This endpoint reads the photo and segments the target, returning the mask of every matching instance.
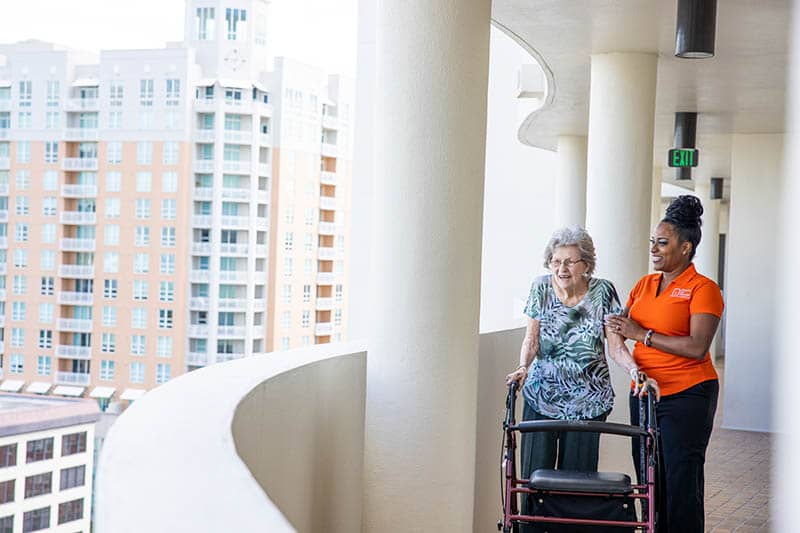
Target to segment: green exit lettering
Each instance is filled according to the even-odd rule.
[[[668,166],[681,168],[688,167],[695,167],[698,165],[699,155],[699,151],[695,149],[670,149],[668,153]]]

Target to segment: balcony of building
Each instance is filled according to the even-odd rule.
[[[247,332],[247,328],[244,326],[217,326],[217,338],[241,338],[246,336]]]
[[[253,139],[253,135],[251,131],[247,130],[224,130],[223,135],[224,142],[232,144],[243,144],[248,145],[252,144]]]
[[[241,187],[237,188],[227,187],[223,187],[221,190],[221,194],[223,199],[237,200],[249,200],[252,194],[249,188],[245,188]]]
[[[6,301],[7,297],[7,292],[5,288],[1,288],[3,289],[0,289],[0,301]]]
[[[210,227],[212,224],[212,215],[200,215],[194,214],[196,215],[192,215],[192,225],[198,227]]]
[[[206,143],[214,143],[216,135],[216,130],[212,129],[197,129],[194,134],[194,138],[195,142]]]
[[[334,299],[330,297],[318,297],[316,300],[316,311],[331,311],[334,307]]]
[[[56,326],[57,330],[67,332],[91,333],[93,329],[93,324],[91,319],[62,318],[58,318]]]
[[[320,222],[318,232],[321,235],[335,235],[338,230],[337,224],[332,222]]]
[[[323,170],[320,174],[320,183],[326,185],[336,185],[337,182],[336,177],[336,173],[331,171],[327,171]]]
[[[221,220],[221,225],[223,228],[236,229],[248,229],[250,225],[251,219],[250,217],[246,216],[222,215]]]
[[[60,220],[61,224],[78,225],[95,225],[97,222],[97,216],[95,212],[66,211],[62,211],[60,215]]]
[[[317,285],[333,285],[335,280],[334,274],[331,272],[318,272],[316,280]]]
[[[242,174],[250,174],[252,166],[250,161],[244,161],[225,160],[223,163],[223,171],[227,173]]]
[[[321,154],[323,157],[336,158],[338,155],[338,148],[336,144],[323,142],[321,145]]]
[[[249,245],[245,244],[233,243],[228,242],[224,242],[219,244],[219,251],[220,255],[247,255],[250,253],[250,249]]]
[[[231,311],[246,311],[248,303],[248,300],[245,298],[219,298],[218,303],[218,307],[220,310]]]
[[[223,270],[219,272],[219,281],[227,283],[247,283],[249,279],[249,275],[247,271],[243,270],[233,270],[229,271]]]
[[[57,345],[55,349],[55,354],[57,358],[72,359],[87,360],[91,359],[91,347],[87,346],[65,345]]]
[[[195,187],[192,192],[193,198],[197,200],[212,200],[214,197],[214,189],[211,187]]]
[[[192,254],[199,255],[211,255],[213,247],[211,243],[205,242],[192,242],[190,249]]]
[[[7,265],[7,263],[3,262],[1,263],[0,264],[0,275],[6,275],[8,270]]]
[[[185,363],[190,366],[203,366],[207,365],[209,361],[207,353],[199,352],[188,352]]]
[[[93,279],[95,270],[92,265],[63,264],[58,267],[58,273],[59,277],[65,278],[88,279]]]
[[[76,184],[66,184],[61,186],[61,196],[67,198],[92,198],[97,196],[98,189],[96,185]]]
[[[189,274],[190,282],[195,283],[204,283],[210,281],[211,276],[209,270],[196,269],[192,269]]]
[[[194,104],[194,111],[206,113],[215,111],[215,99],[212,97],[204,97],[195,99]]]
[[[209,328],[208,324],[189,324],[187,333],[189,337],[203,338],[207,338],[209,332]]]
[[[66,100],[65,106],[65,110],[69,112],[98,111],[100,110],[100,103],[98,98],[70,98]]]
[[[74,372],[58,371],[55,374],[54,384],[64,385],[87,386],[90,384],[90,373]]]
[[[92,238],[63,238],[60,242],[60,250],[67,252],[94,252],[96,249],[96,239]]]
[[[319,208],[322,210],[326,210],[333,211],[337,209],[337,201],[335,197],[324,196],[320,196],[319,201]]]
[[[66,128],[64,131],[64,140],[69,141],[99,141],[99,130],[95,128]]]
[[[64,305],[92,305],[94,302],[94,297],[93,293],[66,291],[57,291],[57,303]]]
[[[213,159],[205,159],[203,160],[195,160],[193,163],[193,171],[196,173],[210,173],[214,172],[215,163]]]
[[[62,170],[71,172],[92,171],[97,171],[98,167],[98,159],[95,157],[66,157],[62,159]]]

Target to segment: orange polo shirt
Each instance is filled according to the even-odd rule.
[[[706,313],[721,317],[724,305],[720,289],[714,281],[698,273],[692,263],[688,268],[676,278],[656,296],[662,273],[653,274],[642,277],[631,292],[626,306],[629,310],[629,316],[646,329],[653,329],[655,333],[673,336],[688,336],[690,332],[690,315]],[[658,382],[663,396],[675,394],[702,382],[718,378],[709,353],[701,360],[674,355],[636,341],[633,355],[639,368]]]

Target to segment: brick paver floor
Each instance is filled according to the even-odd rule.
[[[720,408],[717,412],[714,429],[707,453],[705,476],[706,482],[705,493],[706,531],[716,533],[753,533],[770,531],[770,476],[771,438],[770,434],[722,429],[721,418],[722,397],[720,397]],[[723,370],[719,369],[721,375]]]

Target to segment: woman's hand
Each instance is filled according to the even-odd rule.
[[[636,322],[630,318],[620,315],[607,315],[605,319],[605,325],[609,327],[611,331],[620,335],[628,339],[632,339],[640,342],[644,340],[644,337],[647,331]]]
[[[638,379],[634,385],[633,394],[638,397],[642,398],[651,392],[655,395],[656,402],[660,401],[661,396],[660,389],[657,382],[643,373],[640,373],[640,379]]]
[[[507,375],[505,381],[507,385],[516,382],[519,389],[521,389],[527,377],[527,368],[521,364],[515,371]]]

